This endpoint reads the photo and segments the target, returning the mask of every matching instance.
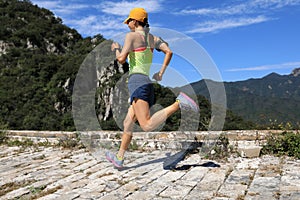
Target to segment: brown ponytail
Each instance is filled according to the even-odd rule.
[[[148,34],[150,30],[149,26],[150,28],[150,26],[148,22],[148,18],[145,18],[144,21],[143,25],[144,23],[144,26],[143,26],[146,33],[147,34]]]

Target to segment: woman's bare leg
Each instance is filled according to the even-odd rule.
[[[158,111],[154,114],[153,114],[151,118],[150,113],[149,104],[145,101],[143,100],[137,99],[133,102],[132,106],[129,107],[127,115],[124,121],[124,130],[121,143],[120,148],[117,155],[119,159],[123,159],[124,155],[130,144],[132,137],[133,127],[136,120],[138,120],[141,127],[144,131],[150,131],[154,129],[164,122],[168,117],[179,109],[179,104],[180,103],[176,102],[169,106],[163,109]]]
[[[158,111],[150,117],[150,112],[149,105],[146,101],[139,99],[135,99],[132,104],[135,116],[139,123],[141,127],[144,131],[151,131],[158,127],[161,123],[162,123],[172,114],[178,110],[179,110],[179,102],[176,102],[169,106],[163,109]]]
[[[128,110],[128,112],[125,119],[123,123],[124,125],[124,131],[122,137],[121,143],[117,156],[119,157],[117,158],[123,159],[124,157],[125,152],[128,148],[130,144],[132,137],[133,127],[136,120],[133,108],[131,105]]]

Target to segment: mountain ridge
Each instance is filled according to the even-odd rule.
[[[296,125],[300,120],[300,115],[298,111],[300,108],[300,78],[299,74],[300,68],[295,68],[291,74],[287,75],[281,75],[274,72],[267,75],[261,78],[253,78],[242,81],[230,82],[217,82],[210,80],[201,80],[190,84],[194,90],[196,94],[205,96],[206,98],[211,99],[205,82],[209,81],[220,84],[224,84],[227,98],[227,107],[235,113],[241,116],[245,119],[261,124],[266,124],[271,121],[290,122]],[[180,88],[186,90],[186,85]]]

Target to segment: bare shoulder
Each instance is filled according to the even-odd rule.
[[[136,35],[136,33],[134,32],[130,32],[126,34],[126,39],[131,39],[132,40]]]

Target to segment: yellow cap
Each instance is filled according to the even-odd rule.
[[[130,12],[128,17],[127,18],[126,20],[125,18],[124,24],[128,24],[127,23],[129,19],[134,19],[141,22],[144,22],[144,19],[149,17],[148,16],[148,15],[145,9],[143,8],[133,8]]]

